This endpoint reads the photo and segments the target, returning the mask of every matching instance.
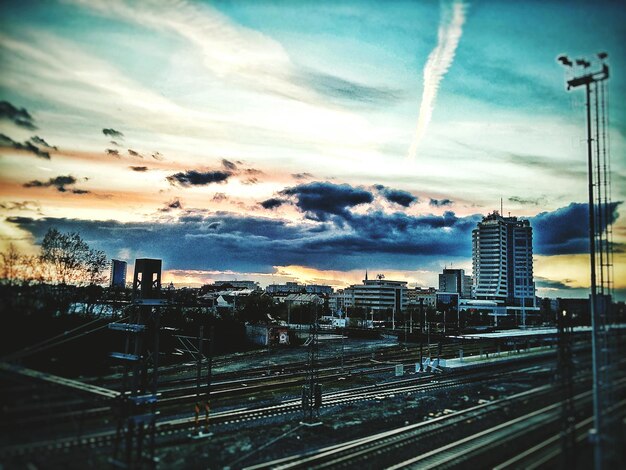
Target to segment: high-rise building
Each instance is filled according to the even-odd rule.
[[[123,288],[126,286],[126,282],[127,262],[119,260],[113,259],[112,258],[110,268],[110,287],[119,287]]]
[[[532,228],[528,220],[520,220],[516,217],[503,217],[495,211],[482,219],[473,231],[472,235],[473,257],[473,294],[476,299],[487,300],[494,300],[505,305],[521,307],[536,307],[535,286],[533,278],[532,239]]]
[[[472,280],[470,276],[466,275],[464,269],[448,269],[444,269],[442,274],[439,274],[439,292],[446,293],[455,293],[459,294],[461,298],[467,298],[471,297]]]

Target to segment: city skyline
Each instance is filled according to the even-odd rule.
[[[608,51],[612,71],[610,100],[616,295],[623,300],[626,292],[626,219],[622,216],[626,171],[626,122],[624,64],[619,62],[626,37],[624,8],[614,2],[576,3],[574,8],[555,2],[387,2],[349,2],[340,6],[303,2],[279,6],[270,2],[136,2],[74,1],[44,4],[5,2],[2,7],[0,98],[0,197],[2,249],[12,242],[27,251],[50,227],[78,232],[93,246],[115,259],[158,258],[164,261],[163,283],[190,284],[228,278],[253,279],[264,285],[292,280],[340,287],[361,281],[365,270],[423,286],[436,286],[438,273],[447,265],[471,271],[471,230],[503,201],[504,213],[529,219],[534,231],[534,270],[539,296],[586,297],[589,286],[583,92],[565,92],[565,72],[555,59],[561,53],[593,58],[597,52]]]

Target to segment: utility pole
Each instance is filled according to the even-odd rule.
[[[215,327],[211,324],[210,329],[208,345],[207,364],[207,387],[205,405],[205,434],[209,435],[208,431],[209,421],[209,417],[211,406],[211,399],[212,377],[212,369],[214,341],[214,335]]]
[[[204,339],[204,326],[199,326],[198,343],[197,371],[196,378],[196,402],[194,408],[195,415],[194,428],[194,432],[189,438],[196,439],[207,437],[211,435],[208,431],[209,425],[210,403],[211,369],[212,365],[211,358],[212,354],[211,350],[213,337],[213,327],[210,328],[210,335],[208,339]],[[204,357],[204,343],[209,341],[209,352],[207,357],[208,367],[208,373],[209,377],[205,394],[201,394],[202,369]],[[199,422],[201,413],[204,413],[204,423],[203,430],[200,430]]]
[[[557,316],[558,340],[558,358],[556,375],[559,381],[559,386],[561,390],[561,469],[566,470],[576,467],[576,417],[574,403],[573,358],[572,357],[572,342],[571,338],[572,334],[571,315],[565,309]]]
[[[199,327],[198,340],[198,344],[197,348],[198,352],[197,361],[196,387],[196,394],[198,403],[200,400],[201,379],[202,367],[202,361],[203,357],[202,353],[203,349],[204,332],[204,328],[202,325]]]
[[[419,302],[420,308],[420,372],[423,372],[423,325],[424,321],[423,314],[424,316],[423,307],[423,303],[424,299],[420,297],[420,304]]]
[[[318,383],[318,367],[317,363],[318,355],[318,324],[317,305],[308,305],[312,309],[311,324],[310,322],[309,336],[306,343],[308,348],[308,359],[307,384],[303,386],[302,395],[302,401],[304,418],[302,423],[308,426],[313,426],[321,424],[319,420],[319,411],[322,401],[322,388],[321,383]]]
[[[605,63],[607,53],[598,53],[601,69],[594,72],[587,71],[593,64],[585,59],[570,60],[565,54],[556,59],[569,69],[578,66],[579,75],[567,80],[567,91],[584,86],[586,99],[585,110],[586,117],[588,185],[590,274],[590,311],[592,331],[593,416],[594,426],[590,433],[590,439],[594,446],[594,461],[596,470],[620,467],[619,456],[619,446],[615,439],[615,414],[608,411],[613,404],[610,390],[614,365],[610,358],[615,352],[612,342],[609,315],[613,285],[612,278],[612,233],[611,229],[613,208],[610,198],[610,173],[607,169],[610,164],[607,141],[607,113],[606,82],[609,77],[609,66]],[[592,117],[592,106],[595,111],[595,123]],[[594,139],[596,144],[594,161]],[[598,285],[598,274],[601,279]]]

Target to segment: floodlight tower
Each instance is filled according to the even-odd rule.
[[[613,284],[612,233],[611,229],[613,209],[610,194],[610,164],[608,152],[608,102],[606,82],[609,77],[609,67],[606,63],[607,53],[598,53],[600,69],[596,71],[587,70],[592,66],[591,61],[584,59],[571,60],[563,54],[556,60],[569,69],[577,68],[578,75],[567,80],[567,91],[584,85],[586,100],[586,111],[589,229],[590,269],[590,311],[592,331],[593,395],[594,429],[589,433],[594,446],[594,461],[596,470],[612,467],[616,457],[615,446],[610,443],[614,436],[611,431],[612,419],[610,409],[612,405],[611,380],[613,365],[611,358],[615,353],[611,332],[609,317]]]

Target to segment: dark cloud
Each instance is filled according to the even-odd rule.
[[[440,207],[452,205],[453,201],[449,199],[436,199],[430,198],[429,205],[435,207]]]
[[[164,158],[160,152],[155,152],[151,155],[152,157],[152,158],[158,161],[162,161]]]
[[[237,165],[234,163],[226,159],[222,159],[222,163],[223,167],[230,171],[234,171],[237,169]]]
[[[77,179],[70,175],[65,176],[58,176],[54,178],[50,178],[48,181],[44,181],[34,180],[24,184],[23,186],[27,188],[44,187],[54,187],[60,192],[67,192],[68,190],[67,186],[71,186],[77,184]],[[89,191],[78,189],[70,189],[70,192],[77,194],[85,194],[89,193]]]
[[[126,247],[142,256],[163,258],[169,269],[228,269],[270,272],[275,265],[305,265],[321,269],[356,269],[375,262],[378,266],[402,269],[412,269],[417,265],[424,265],[442,257],[471,257],[471,231],[482,218],[478,215],[459,217],[449,210],[440,216],[434,215],[413,216],[402,212],[390,213],[371,211],[364,214],[353,214],[340,226],[330,223],[296,224],[285,221],[223,213],[188,213],[177,222],[147,223],[94,222],[59,219],[9,219],[40,238],[48,226],[56,226],[67,231],[79,231],[96,240],[112,253]],[[577,234],[557,233],[556,228],[576,217],[581,217],[582,204],[574,204],[550,213],[543,213],[533,219],[536,253],[555,254],[555,246],[570,246],[566,240],[582,238],[586,245],[586,226]],[[195,256],[199,252],[206,253],[203,257]],[[273,204],[264,201],[269,208]]]
[[[104,128],[103,130],[102,128],[102,133],[106,136],[112,137],[115,138],[122,138],[123,140],[124,135],[123,133],[114,129],[110,128]]]
[[[413,203],[418,201],[418,198],[406,191],[395,189],[389,188],[382,185],[376,185],[375,187],[383,197],[389,201],[400,205],[404,207],[409,207]]]
[[[182,205],[179,199],[177,197],[176,199],[169,203],[168,206],[171,209],[181,209],[182,207]]]
[[[249,175],[259,175],[263,174],[263,171],[258,169],[252,168],[248,168],[244,170],[244,174]]]
[[[0,209],[11,211],[19,210],[26,211],[35,211],[40,212],[41,208],[40,204],[38,202],[25,200],[26,201],[9,201],[4,203],[0,203]]]
[[[572,203],[567,206],[552,212],[543,212],[530,219],[534,234],[534,250],[536,254],[546,255],[588,253],[589,247],[588,232],[589,228],[588,219],[588,205],[584,203]],[[615,222],[619,215],[617,210],[622,202],[613,202],[608,209],[608,215],[611,223]]]
[[[350,270],[375,265],[383,269],[439,269],[441,259],[468,259],[471,255],[471,231],[483,217],[479,215],[460,217],[449,211],[440,216],[432,215],[415,216],[400,212],[390,214],[380,211],[370,211],[364,214],[354,214],[341,225],[327,222],[301,223],[221,212],[214,213],[188,210],[176,221],[144,222],[92,221],[56,218],[8,217],[7,221],[29,232],[40,242],[49,226],[65,232],[78,232],[94,248],[105,250],[110,256],[126,248],[140,257],[162,258],[166,269],[231,270],[241,272],[274,272],[274,266],[301,265],[319,269]],[[540,214],[534,232],[540,248],[545,240],[555,236],[548,225],[547,234],[544,223],[568,220],[576,210],[576,204],[553,212]]]
[[[58,147],[51,145],[48,143],[42,138],[38,136],[34,136],[30,138],[30,142],[34,144],[43,146],[54,150],[58,150]]]
[[[295,81],[306,85],[321,95],[339,101],[354,103],[358,104],[381,105],[390,106],[400,101],[403,95],[398,90],[382,86],[372,86],[359,83],[333,75],[314,71],[303,71],[300,75],[294,78]]]
[[[129,166],[129,167],[132,171],[139,172],[144,172],[148,171],[148,167],[144,166]]]
[[[128,153],[129,155],[134,157],[143,158],[143,156],[137,152],[131,149],[128,149]]]
[[[122,145],[117,142],[113,140],[111,140],[110,143],[112,145],[120,147]]]
[[[356,188],[346,184],[339,185],[327,182],[314,182],[307,184],[303,184],[293,187],[284,189],[280,194],[284,196],[293,196],[295,199],[295,205],[302,211],[306,213],[309,218],[320,221],[328,221],[330,216],[337,216],[343,219],[349,219],[351,215],[349,208],[362,204],[370,203],[374,200],[372,193],[364,189]]]
[[[213,201],[220,202],[228,200],[228,198],[225,193],[217,192],[219,193],[215,193],[212,199]]]
[[[260,205],[265,209],[274,209],[284,204],[286,201],[282,199],[275,198],[271,198],[269,199],[261,202]]]
[[[181,172],[165,177],[171,185],[178,185],[186,187],[197,185],[206,185],[216,183],[224,183],[232,174],[231,172],[223,171],[213,171],[201,172],[194,170],[189,170],[185,172]]]
[[[49,152],[44,151],[34,145],[29,141],[24,142],[22,143],[15,141],[9,137],[3,134],[0,134],[0,147],[6,147],[24,151],[32,153],[38,157],[46,159],[50,159],[50,155]]]
[[[545,203],[546,200],[545,197],[531,198],[527,198],[515,196],[513,196],[508,198],[508,201],[520,204],[521,205],[530,205],[537,206],[541,204]]]
[[[250,185],[253,184],[257,184],[259,181],[259,179],[255,177],[251,177],[244,180],[242,180],[242,184]]]
[[[37,129],[37,127],[34,123],[34,119],[25,108],[18,108],[6,101],[0,101],[0,120],[7,120],[20,127],[31,130]]]
[[[107,148],[105,151],[107,155],[109,155],[114,156],[118,158],[120,157],[119,152],[119,150],[115,149],[111,149]]]
[[[568,290],[577,289],[570,286],[566,283],[571,281],[570,279],[566,279],[562,281],[558,281],[540,277],[535,276],[534,279],[535,283],[538,288],[543,288],[563,290]]]
[[[300,180],[313,178],[313,176],[311,173],[305,172],[301,172],[303,173],[297,173],[290,175],[294,178]]]
[[[471,230],[480,218],[476,216],[460,218],[451,213],[444,216],[410,216],[402,213],[390,214],[374,212],[353,216],[342,229],[330,223],[294,223],[288,221],[226,213],[188,213],[175,221],[125,223],[114,221],[86,221],[66,219],[47,219],[9,218],[10,222],[32,233],[38,239],[42,238],[47,228],[52,226],[64,231],[77,231],[93,246],[112,254],[127,248],[139,257],[163,258],[165,269],[207,269],[265,272],[273,272],[273,266],[303,265],[321,269],[357,269],[373,263],[382,268],[413,269],[417,266],[427,267],[441,257],[469,257],[471,253]]]
[[[179,198],[175,198],[175,199],[167,203],[166,203],[164,208],[160,209],[161,212],[167,212],[178,209],[182,209],[182,204]]]

